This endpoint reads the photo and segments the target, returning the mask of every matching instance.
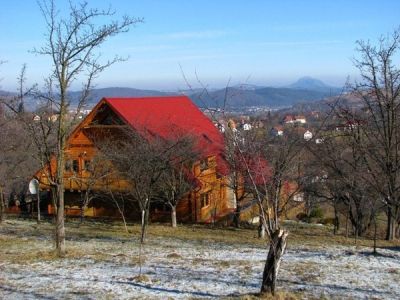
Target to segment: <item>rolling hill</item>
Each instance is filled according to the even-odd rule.
[[[89,100],[86,107],[90,109],[103,97],[134,97],[161,96],[185,94],[190,97],[195,104],[202,108],[217,107],[221,108],[225,105],[226,108],[233,108],[238,109],[259,106],[273,108],[277,108],[290,107],[299,103],[310,103],[340,94],[341,89],[329,86],[318,80],[309,77],[305,77],[288,86],[284,87],[267,87],[244,84],[222,89],[216,89],[210,90],[205,93],[202,89],[168,92],[156,90],[147,90],[125,87],[113,87],[96,89],[92,90]],[[80,92],[74,91],[69,94],[72,107],[76,106],[79,100]],[[33,109],[37,104],[34,99],[27,99],[26,104],[29,109]]]
[[[221,89],[207,94],[201,93],[196,93],[189,95],[194,102],[200,107],[222,107],[226,102],[226,107],[231,108],[235,108],[257,106],[264,106],[273,108],[288,107],[297,103],[315,101],[321,100],[329,96],[338,94],[326,91],[308,90],[302,89],[286,88],[264,87],[252,90],[236,88]]]

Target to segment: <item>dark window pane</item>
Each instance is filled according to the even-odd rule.
[[[73,160],[72,164],[72,168],[74,172],[78,172],[79,170],[79,164],[78,160]]]
[[[200,202],[201,208],[205,207],[210,205],[210,193],[208,192],[206,193],[204,193],[200,195]]]
[[[208,161],[208,159],[204,159],[200,161],[200,169],[201,171],[205,170],[209,168]]]
[[[84,170],[90,171],[88,170],[90,170],[90,166],[91,162],[90,160],[84,160]]]
[[[65,163],[65,171],[71,171],[72,169],[72,161],[70,160],[66,160]]]

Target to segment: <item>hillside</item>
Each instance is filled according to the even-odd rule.
[[[259,106],[273,108],[285,108],[290,107],[299,103],[312,103],[330,97],[338,95],[341,92],[339,88],[332,87],[325,84],[321,81],[307,77],[305,77],[288,86],[284,87],[266,87],[247,84],[242,84],[227,88],[219,89],[211,89],[206,92],[202,89],[188,90],[172,92],[168,92],[156,90],[148,90],[125,87],[113,87],[96,89],[92,90],[89,100],[86,107],[90,109],[103,97],[133,97],[162,96],[184,94],[190,97],[196,105],[203,108],[210,107],[218,107],[222,108],[224,105],[228,108],[234,108],[238,109]],[[69,94],[72,108],[76,106],[79,100],[80,92],[74,91]],[[33,109],[38,105],[37,100],[26,98],[26,108]],[[3,90],[0,94],[9,94]]]
[[[302,89],[266,87],[261,87],[256,89],[245,89],[235,88],[221,89],[207,94],[201,93],[196,93],[189,95],[196,104],[201,107],[222,107],[224,103],[224,99],[226,99],[226,107],[236,107],[234,108],[257,106],[265,106],[273,108],[288,107],[297,103],[321,100],[329,96],[332,96],[332,93],[325,91],[306,90]]]
[[[131,88],[123,87],[112,87],[108,88],[93,89],[90,96],[87,106],[90,107],[94,106],[101,98],[106,97],[136,97],[157,96],[163,96],[172,95],[175,93],[170,93],[154,90],[147,90]],[[71,101],[73,105],[77,103],[81,92],[71,92],[70,95]]]
[[[307,102],[320,100],[332,95],[328,92],[287,88],[263,87],[252,88],[239,86],[226,89],[211,90],[206,93],[202,90],[198,90],[192,91],[188,90],[183,92],[188,96],[200,107],[223,107],[224,103],[224,99],[226,99],[226,107],[231,108],[242,108],[256,106],[265,106],[273,108],[288,107],[300,102]],[[115,87],[110,88],[94,89],[88,102],[87,106],[91,107],[97,103],[102,97],[135,97],[158,96],[163,96],[181,94],[178,92],[166,92],[154,90],[144,90],[131,88]],[[74,106],[79,98],[79,92],[73,92],[69,95]]]
[[[313,102],[340,94],[340,89],[327,85],[321,81],[310,77],[304,77],[289,86],[285,87],[266,87],[247,84],[241,84],[225,89],[211,89],[206,92],[202,89],[188,90],[173,92],[167,92],[156,90],[147,90],[124,87],[115,87],[96,89],[93,90],[87,106],[91,107],[97,103],[102,97],[121,97],[162,96],[184,94],[188,96],[200,107],[223,107],[226,98],[226,108],[243,108],[257,106],[261,106],[275,108],[290,107],[299,103],[308,102]],[[72,103],[76,104],[79,97],[79,92],[71,92]]]
[[[295,82],[285,87],[288,87],[286,88],[297,89],[315,91],[319,91],[321,92],[328,93],[328,95],[338,94],[341,90],[341,88],[331,86],[326,84],[320,80],[307,76],[306,76],[299,79]]]
[[[361,99],[357,96],[351,93],[346,92],[342,94],[324,98],[324,99],[316,101],[311,101],[293,104],[291,107],[288,107],[281,109],[281,113],[291,113],[300,111],[305,112],[317,111],[326,112],[331,111],[333,107],[339,105],[342,107],[346,107],[350,109],[361,109],[364,105]]]

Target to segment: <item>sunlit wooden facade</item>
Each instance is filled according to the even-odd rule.
[[[228,217],[234,209],[236,204],[232,192],[225,183],[227,169],[223,159],[223,138],[210,120],[185,96],[177,97],[119,98],[103,98],[69,136],[66,149],[65,181],[66,213],[71,215],[79,213],[79,200],[84,192],[89,188],[100,194],[102,190],[111,190],[115,192],[122,192],[132,189],[133,183],[113,175],[94,180],[89,168],[90,163],[94,160],[99,150],[94,139],[106,139],[111,136],[119,138],[121,130],[131,129],[135,130],[140,126],[147,126],[152,133],[168,138],[170,128],[178,129],[199,138],[198,145],[201,149],[202,159],[194,164],[192,171],[200,185],[179,202],[177,209],[178,221],[187,222],[211,222],[220,220]],[[88,216],[103,217],[117,217],[118,213],[115,206],[103,198],[100,202],[95,198],[84,214]],[[48,169],[42,169],[36,175],[41,184],[41,188],[49,191]],[[156,208],[151,215],[156,219],[161,219],[168,213]],[[52,161],[50,171],[55,172],[56,163]],[[103,161],[104,167],[112,167],[109,162]]]

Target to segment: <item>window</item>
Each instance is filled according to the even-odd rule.
[[[206,192],[208,193],[202,193],[200,196],[200,202],[201,208],[203,208],[209,206],[211,202],[210,196],[210,192]]]
[[[75,172],[75,173],[79,171],[79,162],[78,160],[74,160],[68,159],[65,163],[65,171],[70,172]]]
[[[104,107],[103,110],[96,118],[93,123],[97,123],[103,125],[123,125],[124,123],[118,115],[107,107]]]
[[[200,169],[201,171],[205,170],[209,168],[208,159],[203,159],[201,160],[200,161]]]
[[[73,160],[72,163],[72,168],[73,172],[77,173],[79,170],[79,161],[77,160]]]
[[[293,200],[297,202],[301,202],[304,201],[304,197],[303,193],[297,193],[299,194],[295,194],[293,197]]]
[[[68,160],[65,161],[65,171],[69,171],[68,172],[72,171],[72,161],[68,159]]]
[[[85,158],[84,163],[83,167],[85,169],[83,170],[90,171],[91,161],[92,160],[86,160]]]

